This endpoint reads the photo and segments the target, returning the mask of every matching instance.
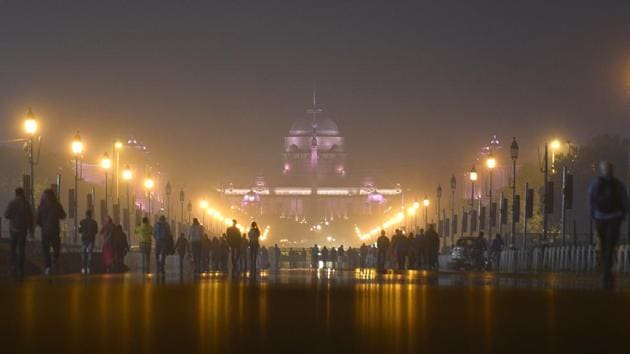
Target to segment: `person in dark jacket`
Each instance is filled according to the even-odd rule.
[[[183,274],[184,268],[184,260],[189,250],[189,244],[187,239],[186,238],[184,233],[180,233],[180,235],[177,240],[175,244],[175,249],[179,257],[179,271],[180,275]]]
[[[117,224],[119,225],[114,225],[113,232],[111,236],[112,247],[113,255],[113,262],[112,271],[114,272],[121,273],[127,271],[127,267],[124,263],[124,258],[129,250],[129,246],[128,244],[126,235],[121,225]]]
[[[161,215],[158,220],[153,229],[153,236],[155,240],[155,244],[156,262],[156,272],[159,274],[165,274],[165,266],[166,256],[170,253],[169,246],[169,241],[172,241],[172,236],[169,224],[167,223],[164,215]]]
[[[46,189],[43,193],[37,213],[37,224],[41,227],[42,235],[42,244],[45,267],[44,274],[49,275],[53,266],[57,264],[60,250],[60,220],[66,219],[66,214],[55,193],[52,189]],[[53,255],[51,260],[50,248],[52,247],[53,251]]]
[[[260,234],[261,234],[256,222],[252,222],[251,227],[248,233],[249,244],[250,260],[250,276],[256,275],[257,263],[257,258],[260,246],[259,243]]]
[[[25,193],[23,188],[19,187],[15,189],[15,198],[9,203],[4,215],[9,221],[11,262],[11,272],[14,277],[20,278],[24,275],[25,245],[27,232],[33,235],[34,229],[34,218],[32,209],[25,197]]]
[[[79,232],[81,235],[82,246],[81,247],[81,274],[90,274],[91,270],[91,262],[93,249],[96,236],[98,232],[98,226],[97,222],[93,218],[93,211],[90,209],[88,209],[85,214],[85,218],[80,221]]]
[[[613,164],[607,161],[602,161],[599,165],[600,176],[595,179],[590,185],[588,191],[588,203],[595,225],[601,249],[600,256],[601,267],[603,272],[601,281],[603,289],[612,289],[614,285],[614,277],[612,271],[614,253],[619,237],[621,224],[625,218],[629,210],[626,188],[620,180],[614,177]]]
[[[385,272],[385,265],[390,244],[390,240],[386,235],[385,230],[381,230],[381,236],[377,240],[377,247],[378,251],[377,258],[377,271],[381,272]]]
[[[429,224],[427,230],[425,234],[425,242],[426,251],[425,251],[428,256],[427,260],[429,269],[437,270],[439,267],[439,248],[440,242],[438,233],[435,230],[435,224]]]
[[[237,220],[232,220],[233,225],[226,229],[226,236],[227,242],[230,248],[230,254],[232,269],[232,275],[238,274],[239,270],[239,259],[241,244],[241,233],[237,225]]]

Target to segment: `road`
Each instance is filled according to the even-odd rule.
[[[630,279],[621,279],[619,291],[607,292],[597,290],[597,277],[566,275],[503,275],[487,273],[437,273],[414,271],[397,274],[377,275],[373,272],[341,272],[289,270],[273,274],[264,273],[258,280],[228,278],[221,274],[209,274],[198,279],[170,274],[164,278],[134,274],[116,275],[32,277],[18,283],[5,279],[0,282],[0,322],[1,352],[8,353],[316,353],[629,353],[630,346]]]

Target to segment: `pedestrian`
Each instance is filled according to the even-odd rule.
[[[187,239],[186,238],[184,233],[180,233],[180,234],[175,244],[175,249],[179,257],[179,271],[180,275],[183,274],[184,266],[184,260],[188,252],[189,244]]]
[[[227,242],[230,248],[230,254],[232,269],[232,274],[233,276],[237,274],[239,270],[239,265],[238,263],[241,244],[241,233],[237,225],[237,220],[234,219],[231,226],[227,228],[226,233]]]
[[[439,268],[439,248],[440,242],[438,233],[435,230],[435,224],[429,224],[426,232],[424,236],[425,238],[425,242],[426,252],[428,256],[428,265],[429,269],[438,270]]]
[[[360,268],[363,270],[367,268],[367,262],[369,250],[368,246],[364,243],[362,243],[362,244],[359,251],[360,255]]]
[[[152,244],[153,228],[150,224],[148,217],[144,216],[141,222],[136,228],[135,232],[137,237],[139,241],[139,247],[141,255],[142,261],[142,270],[143,274],[150,273],[150,260]]]
[[[428,255],[426,244],[425,229],[421,228],[415,239],[415,244],[417,259],[417,269],[424,269],[427,263]]]
[[[323,264],[323,268],[327,268],[328,266],[329,255],[329,251],[326,246],[324,246],[321,252],[321,257]]]
[[[122,273],[128,270],[124,262],[124,258],[129,250],[129,246],[127,241],[127,237],[121,225],[115,223],[111,237],[112,253],[113,257],[113,261],[111,269],[112,272]]]
[[[66,219],[66,214],[53,189],[46,189],[43,193],[37,213],[37,224],[41,227],[42,235],[42,243],[45,266],[44,274],[50,276],[52,269],[56,269],[60,252],[60,220]],[[50,248],[52,247],[53,251],[53,255],[51,260]]]
[[[314,245],[311,249],[311,268],[314,269],[318,269],[319,267],[319,249],[316,243]]]
[[[381,272],[385,272],[385,265],[389,247],[390,245],[390,240],[386,235],[385,230],[381,230],[381,236],[377,240],[377,253],[378,251],[377,260],[377,271]]]
[[[408,252],[407,251],[408,263],[408,268],[411,269],[416,269],[417,265],[417,255],[415,246],[416,244],[416,238],[414,234],[415,233],[410,233],[408,238],[407,240],[408,248],[407,246]]]
[[[209,270],[210,265],[211,247],[211,241],[209,238],[208,234],[204,232],[201,242],[201,272],[205,272]]]
[[[399,272],[405,269],[405,260],[406,258],[408,245],[407,244],[407,239],[400,229],[396,229],[395,234],[392,238],[392,244],[396,257],[397,264]]]
[[[281,251],[277,244],[274,244],[272,251],[273,261],[273,269],[274,271],[278,271],[280,266]]]
[[[248,253],[248,244],[249,244],[246,233],[243,233],[241,238],[240,245],[240,251],[238,254],[240,270],[242,272],[246,272],[248,268],[248,266],[247,268],[249,258]]]
[[[91,274],[91,264],[93,249],[95,241],[95,238],[98,232],[98,224],[93,218],[93,213],[92,209],[88,209],[85,213],[85,218],[79,222],[79,232],[81,235],[81,240],[82,244],[81,249],[81,274]]]
[[[331,267],[332,269],[336,269],[337,267],[337,249],[336,251],[335,247],[331,247],[330,251],[329,252],[329,259],[331,263]]]
[[[259,243],[260,231],[258,227],[256,222],[252,222],[250,229],[248,233],[249,242],[250,262],[250,275],[253,276],[256,274],[257,257],[259,249]]]
[[[202,241],[204,233],[203,226],[199,222],[198,218],[193,218],[192,225],[189,227],[188,234],[191,247],[194,266],[194,273],[198,274],[202,272]]]
[[[345,251],[343,245],[340,245],[337,252],[337,266],[339,270],[343,270],[344,269]]]
[[[612,289],[614,286],[614,277],[612,271],[614,252],[616,246],[619,238],[620,227],[627,214],[629,209],[626,188],[620,180],[614,177],[614,169],[612,163],[607,161],[602,161],[599,165],[599,176],[591,182],[588,191],[588,202],[591,214],[594,221],[600,246],[600,262],[602,270],[601,282],[603,289]]]
[[[260,259],[261,269],[268,269],[269,267],[269,254],[268,249],[264,246],[261,247],[260,255]]]
[[[504,242],[500,234],[496,234],[494,239],[491,244],[489,249],[491,260],[492,258],[493,263],[492,265],[494,269],[499,269],[500,263],[500,259],[501,251],[503,250],[504,246]]]
[[[167,223],[164,215],[160,215],[158,221],[155,225],[153,229],[153,236],[155,240],[156,268],[157,273],[165,274],[165,264],[167,255],[174,253],[174,245],[170,228],[169,224]]]
[[[9,220],[11,263],[11,273],[16,279],[20,279],[24,276],[25,246],[27,233],[30,233],[32,238],[34,233],[34,218],[33,211],[25,196],[25,192],[23,188],[19,187],[14,190],[15,197],[8,205],[4,215],[5,218]]]
[[[102,250],[102,257],[104,266],[106,272],[113,272],[114,256],[114,249],[112,237],[114,232],[114,225],[111,217],[107,216],[103,225],[100,231],[100,236],[103,241]]]

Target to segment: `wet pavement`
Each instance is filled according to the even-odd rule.
[[[597,289],[597,277],[569,275],[501,275],[489,273],[437,273],[412,271],[399,274],[377,275],[373,272],[341,272],[293,270],[264,274],[254,281],[246,278],[232,279],[222,274],[208,274],[199,278],[169,274],[165,278],[135,274],[117,275],[31,277],[18,284],[6,279],[0,281],[0,353],[303,353],[630,353],[630,279],[622,279],[616,292],[604,292]]]

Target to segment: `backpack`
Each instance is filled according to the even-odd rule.
[[[617,181],[614,179],[599,178],[597,184],[596,192],[594,198],[594,209],[604,213],[612,213],[618,211],[623,210],[623,200],[619,190]]]

